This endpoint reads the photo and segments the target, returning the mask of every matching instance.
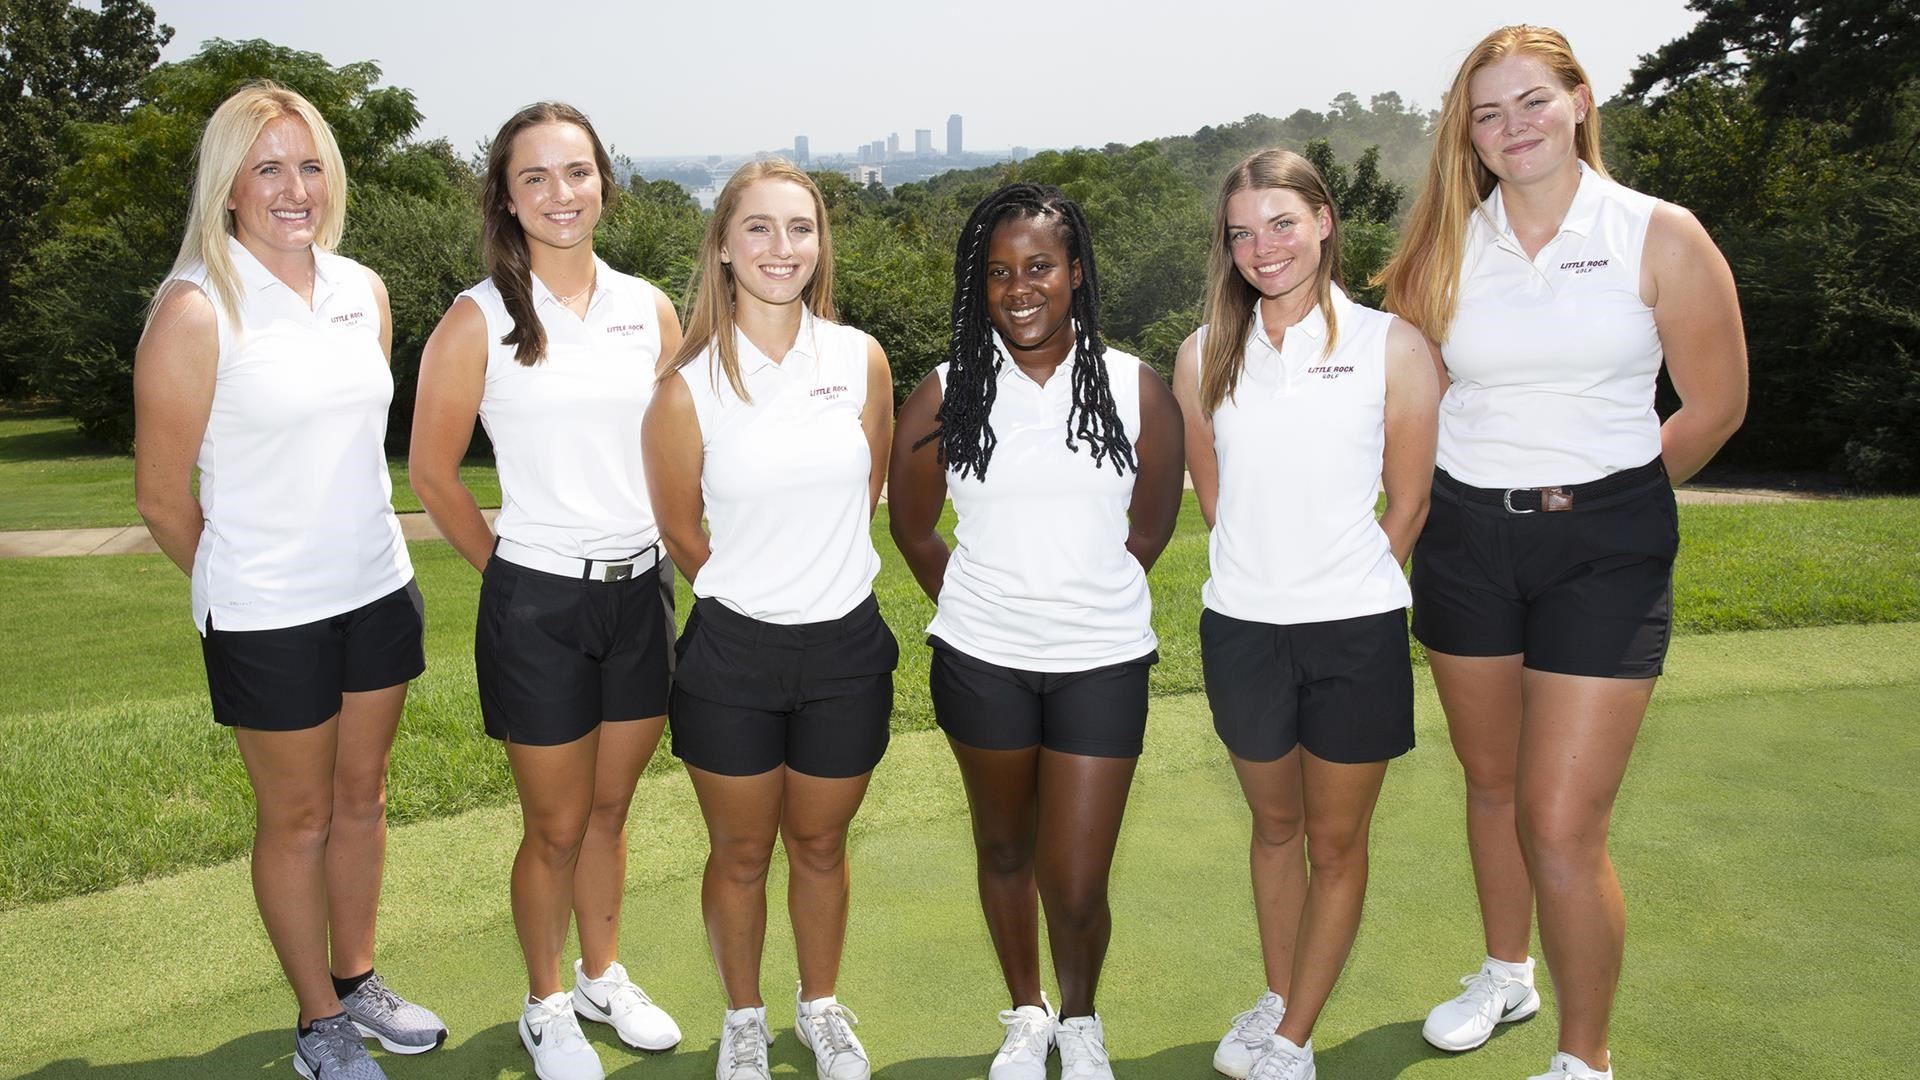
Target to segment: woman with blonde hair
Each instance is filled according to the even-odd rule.
[[[1450,383],[1441,405],[1432,511],[1413,553],[1414,634],[1425,646],[1467,784],[1467,832],[1487,952],[1462,994],[1434,1008],[1422,1032],[1435,1047],[1460,1052],[1483,1044],[1498,1024],[1531,1017],[1539,1007],[1528,946],[1534,910],[1562,1012],[1558,1048],[1541,1080],[1611,1080],[1607,1033],[1622,957],[1626,909],[1605,843],[1611,812],[1668,646],[1678,525],[1672,486],[1699,471],[1741,423],[1747,390],[1744,341],[1732,273],[1706,232],[1686,210],[1613,183],[1601,162],[1599,120],[1588,79],[1562,34],[1546,28],[1513,25],[1491,33],[1466,56],[1446,97],[1425,182],[1394,258],[1382,275],[1388,307],[1439,343]],[[1655,383],[1663,364],[1682,405],[1663,422],[1655,412]]]
[[[888,742],[896,642],[880,615],[871,586],[880,564],[868,528],[884,482],[892,420],[892,381],[885,354],[869,335],[833,321],[832,252],[826,207],[810,177],[782,160],[745,165],[723,187],[703,237],[686,337],[667,367],[646,417],[644,444],[649,486],[663,541],[697,598],[682,635],[668,712],[675,754],[685,762],[710,833],[702,899],[709,939],[728,1003],[719,1049],[718,1080],[766,1080],[770,1034],[759,984],[769,866],[775,838],[783,839],[789,862],[788,902],[800,970],[795,1032],[814,1055],[820,1080],[866,1080],[871,1066],[851,1027],[857,1018],[835,998],[848,906],[847,830]]]
[[[1339,216],[1323,177],[1307,158],[1272,148],[1248,156],[1224,177],[1216,205],[1204,325],[1179,349],[1173,386],[1185,420],[1188,465],[1200,509],[1211,530],[1200,639],[1208,702],[1252,815],[1250,864],[1266,985],[1252,1008],[1235,1017],[1213,1056],[1216,1071],[1235,1078],[1310,1080],[1317,1074],[1310,1035],[1355,942],[1366,891],[1369,824],[1390,761],[1414,746],[1413,687],[1406,623],[1408,592],[1401,568],[1426,515],[1439,381],[1428,343],[1411,324],[1350,301],[1342,288]],[[1377,521],[1374,504],[1384,488],[1387,510]]]
[[[188,224],[175,265],[158,290],[135,360],[136,504],[161,550],[192,579],[193,621],[201,636],[214,719],[233,729],[257,803],[251,877],[263,922],[299,1004],[293,1067],[308,1080],[375,1080],[385,1075],[361,1045],[366,1037],[401,1055],[433,1050],[447,1035],[437,1016],[393,994],[373,968],[375,926],[385,853],[385,787],[389,755],[410,680],[424,670],[421,600],[393,507],[383,444],[393,386],[387,294],[377,274],[333,252],[343,232],[347,184],[339,151],[326,121],[304,97],[264,81],[241,88],[214,112],[200,140]]]
[[[579,1027],[579,1017],[610,1025],[625,1044],[646,1051],[666,1050],[681,1041],[677,1024],[633,981],[617,957],[626,865],[626,825],[635,788],[664,731],[673,618],[671,566],[661,559],[640,454],[641,423],[661,362],[681,341],[675,308],[658,287],[610,267],[594,253],[594,228],[618,191],[607,152],[585,115],[565,103],[543,102],[522,108],[505,122],[490,145],[480,197],[486,279],[457,297],[424,349],[410,460],[411,481],[438,529],[482,576],[475,635],[475,669],[485,730],[503,743],[521,805],[524,828],[511,875],[512,911],[529,979],[517,1029],[541,1080],[600,1080],[605,1069]],[[502,511],[490,527],[458,473],[478,418],[489,434],[501,483]],[[571,991],[564,989],[561,965],[571,915],[581,944]]]

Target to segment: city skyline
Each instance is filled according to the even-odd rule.
[[[1494,26],[1523,20],[1555,25],[1571,37],[1602,101],[1615,94],[1636,62],[1698,21],[1681,0],[1620,0],[1615,4],[1470,0],[1442,6],[1399,0],[1283,11],[1248,0],[1119,12],[1089,0],[1043,4],[1042,20],[1068,29],[1061,56],[1090,56],[1099,75],[1077,76],[1078,64],[1055,65],[1056,92],[1036,99],[1022,59],[982,46],[942,5],[879,8],[852,0],[822,0],[802,16],[774,0],[737,0],[723,13],[696,5],[611,8],[593,13],[589,33],[573,33],[549,51],[530,52],[518,27],[525,13],[501,0],[468,0],[459,49],[448,49],[446,20],[438,8],[365,0],[331,0],[324,19],[302,5],[267,5],[248,0],[152,0],[159,19],[177,30],[161,59],[184,60],[210,38],[259,38],[320,54],[335,65],[371,60],[382,68],[382,84],[412,90],[423,118],[415,138],[445,138],[463,154],[490,137],[501,121],[529,100],[560,99],[583,108],[615,149],[637,159],[698,159],[789,148],[795,131],[809,134],[816,158],[845,152],[890,133],[937,132],[939,118],[955,112],[965,116],[965,146],[1095,147],[1182,134],[1256,113],[1282,117],[1300,108],[1324,110],[1336,94],[1397,92],[1407,101],[1433,108],[1464,51]],[[861,80],[780,78],[748,49],[747,30],[826,27],[793,45],[811,71],[859,71]],[[1248,22],[1273,19],[1273,41],[1265,53],[1242,50]],[[1392,35],[1355,36],[1354,27],[1393,27]]]

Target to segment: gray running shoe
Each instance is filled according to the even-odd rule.
[[[448,1033],[445,1024],[430,1010],[405,1000],[387,987],[376,971],[368,977],[355,991],[341,999],[342,1007],[363,1038],[375,1038],[388,1052],[404,1055],[418,1054],[433,1050],[443,1043]]]
[[[317,1020],[306,1034],[297,1033],[293,1062],[296,1072],[307,1080],[387,1080],[386,1073],[369,1057],[353,1020],[344,1014]]]

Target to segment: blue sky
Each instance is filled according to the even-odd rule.
[[[911,148],[914,128],[931,128],[941,149],[950,112],[965,115],[967,147],[1099,145],[1182,133],[1256,112],[1281,116],[1303,107],[1323,109],[1336,93],[1398,91],[1405,99],[1432,106],[1467,49],[1493,27],[1523,20],[1554,26],[1568,35],[1603,100],[1619,89],[1637,59],[1687,30],[1697,19],[1680,0],[1379,2],[1295,3],[1279,0],[997,4],[812,0],[527,2],[523,0],[327,0],[323,3],[246,0],[149,0],[177,34],[162,59],[184,59],[209,38],[261,38],[320,53],[333,63],[375,59],[389,84],[413,89],[425,118],[419,133],[469,149],[523,103],[551,96],[581,106],[618,150],[638,158],[774,149],[806,133],[816,154],[842,151],[897,131]]]

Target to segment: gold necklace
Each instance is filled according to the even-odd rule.
[[[590,294],[597,280],[597,268],[586,287],[572,295],[562,296],[555,293],[555,300],[564,306],[569,306],[583,296]]]

